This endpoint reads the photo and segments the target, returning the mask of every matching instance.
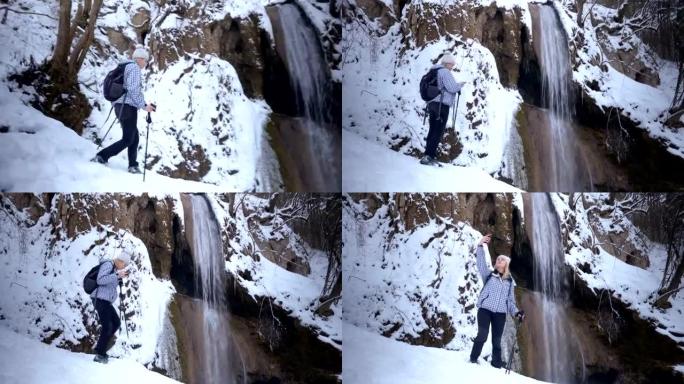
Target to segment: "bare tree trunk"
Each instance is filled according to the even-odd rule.
[[[81,36],[72,53],[70,56],[68,65],[69,71],[68,73],[70,77],[75,77],[79,70],[84,60],[88,50],[94,39],[94,30],[101,5],[102,5],[102,0],[95,0],[91,7],[91,1],[86,0],[84,9],[84,13],[89,9],[88,17],[84,32]]]
[[[655,306],[661,308],[665,308],[669,307],[668,301],[671,296],[676,293],[680,285],[681,280],[684,275],[684,262],[681,261],[684,255],[680,254],[674,258],[680,262],[672,275],[669,284],[658,292],[663,295],[656,301]]]
[[[58,36],[50,66],[50,71],[54,78],[55,82],[65,84],[74,82],[89,48],[94,40],[94,31],[99,11],[102,5],[102,0],[86,0],[78,6],[72,21],[71,17],[71,0],[60,0]],[[80,28],[82,31],[78,40],[74,46],[73,50],[71,49],[72,43]]]
[[[63,73],[62,71],[66,68],[71,40],[70,35],[71,37],[70,19],[71,15],[71,0],[60,0],[59,13],[59,25],[57,38],[53,55],[51,62],[51,71],[55,74]]]
[[[586,0],[577,0],[577,23],[580,28],[583,28],[583,16],[582,18],[584,6]]]

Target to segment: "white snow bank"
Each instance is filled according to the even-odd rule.
[[[8,384],[29,383],[69,384],[86,382],[103,384],[138,383],[179,383],[156,372],[147,370],[144,366],[131,360],[110,358],[108,364],[94,363],[92,354],[75,353],[49,346],[27,337],[13,332],[4,327],[0,327],[0,382]]]
[[[484,171],[474,167],[466,167],[446,164],[442,167],[421,165],[417,158],[407,156],[393,151],[385,146],[371,142],[354,133],[343,129],[343,172],[342,177],[343,191],[348,192],[368,191],[383,192],[485,192],[489,191],[510,192],[519,192],[520,190],[510,185],[495,179]]]
[[[433,384],[446,383],[494,383],[499,382],[512,383],[543,383],[516,373],[505,374],[505,369],[496,369],[484,363],[477,365],[468,362],[468,353],[411,345],[383,337],[345,322],[343,326],[345,341],[343,348],[343,383],[348,384],[381,384],[385,383],[420,384],[429,383]]]

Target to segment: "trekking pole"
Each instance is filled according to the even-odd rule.
[[[125,324],[127,338],[129,338],[128,328],[127,326],[127,322],[124,311],[123,307],[123,303],[124,297],[122,291],[122,287],[123,283],[122,280],[119,280],[120,296],[120,314],[124,321],[124,326]],[[120,328],[119,331],[120,333]]]
[[[516,330],[515,334],[516,334],[514,343],[513,344],[511,348],[510,352],[508,356],[508,363],[505,372],[505,374],[510,374],[514,351],[517,344],[518,329],[520,328],[516,325],[516,321],[518,325],[519,324],[522,322],[518,320],[514,320],[514,325]]]
[[[455,105],[452,120],[452,130],[453,128],[455,133],[455,123],[458,106],[460,98],[461,91],[459,90]]]
[[[101,147],[105,140],[112,128],[114,124],[117,120],[113,120],[109,127],[104,136],[100,141],[97,148],[99,149]],[[105,121],[105,125],[109,118],[109,114],[106,120]],[[111,113],[111,108],[110,110],[110,115]]]
[[[146,118],[147,126],[146,140],[145,151],[145,155],[143,173],[143,183],[145,180],[146,168],[147,158],[148,148],[149,134],[149,130],[151,122],[151,116],[149,111]]]
[[[116,119],[112,121],[109,128],[108,129],[97,148],[99,149],[101,147],[112,128],[114,124],[117,120],[120,120],[120,116],[123,111],[123,107],[125,104],[127,94],[125,91],[122,104],[120,111],[119,111],[118,115],[116,111],[115,111],[115,115]],[[107,117],[105,121],[105,125],[108,120],[111,114],[113,108],[115,110],[114,106],[114,104],[113,104]]]

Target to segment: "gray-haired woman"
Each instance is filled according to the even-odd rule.
[[[484,244],[488,244],[492,238],[490,233],[481,239],[478,245],[476,253],[478,270],[484,282],[484,286],[479,296],[477,303],[478,310],[477,314],[478,332],[473,345],[470,356],[470,362],[476,363],[489,332],[490,323],[492,330],[492,352],[491,365],[499,369],[503,364],[501,357],[501,339],[505,325],[507,312],[521,321],[524,319],[524,311],[519,311],[516,305],[513,288],[515,283],[510,273],[510,258],[502,255],[498,256],[496,262],[494,270],[490,270],[485,259]]]
[[[421,164],[426,165],[437,163],[437,149],[445,130],[448,118],[450,106],[454,104],[456,94],[460,92],[464,84],[456,81],[451,73],[456,63],[454,56],[449,53],[445,53],[442,57],[439,64],[433,66],[431,69],[437,71],[436,75],[437,85],[440,92],[436,97],[428,102],[427,107],[429,118],[429,128],[424,156],[420,161]]]
[[[91,295],[98,315],[101,328],[99,339],[95,347],[96,354],[94,361],[107,364],[108,360],[107,352],[110,341],[120,326],[120,320],[112,303],[117,300],[117,285],[122,278],[128,275],[128,271],[126,267],[130,262],[130,255],[123,253],[112,260],[106,260],[101,263],[96,281],[98,286]]]

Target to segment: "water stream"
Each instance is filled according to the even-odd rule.
[[[300,156],[308,162],[307,167],[311,173],[315,191],[330,191],[339,190],[340,178],[339,173],[341,164],[338,151],[334,147],[338,144],[330,130],[331,119],[326,103],[330,91],[331,83],[318,38],[315,31],[299,9],[296,4],[285,4],[275,7],[282,37],[280,40],[285,52],[285,60],[292,87],[295,91],[297,108],[301,116],[297,117],[299,126],[307,143],[309,154]]]
[[[225,301],[225,269],[221,236],[218,226],[207,200],[202,195],[190,195],[192,215],[192,241],[191,248],[194,259],[195,273],[195,285],[197,290],[201,295],[201,303],[197,321],[201,323],[202,342],[194,352],[198,366],[194,373],[194,382],[236,384],[245,382],[246,376],[243,363],[234,347],[229,322],[230,318]],[[241,382],[236,379],[242,377]]]
[[[565,308],[569,305],[568,286],[563,270],[565,257],[558,220],[548,196],[544,193],[531,193],[532,221],[532,247],[534,255],[533,271],[534,289],[541,294],[537,299],[537,320],[530,327],[535,347],[535,370],[534,374],[536,378],[557,383],[573,383],[579,376],[575,370],[580,363],[577,359],[581,358],[581,351],[577,347],[572,336],[572,328]]]
[[[548,126],[549,164],[547,164],[546,181],[547,186],[544,190],[568,192],[582,190],[592,186],[587,171],[579,154],[577,134],[573,125],[573,99],[570,85],[571,73],[567,39],[563,28],[553,7],[548,5],[541,5],[539,9],[539,22],[538,51],[542,75],[542,101],[548,110]]]

